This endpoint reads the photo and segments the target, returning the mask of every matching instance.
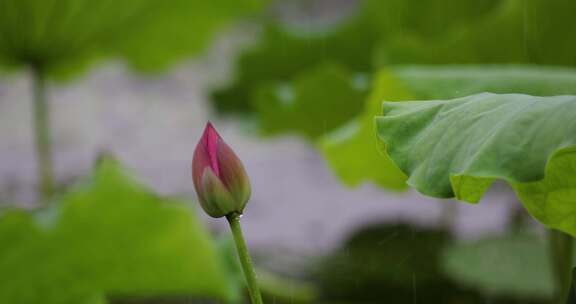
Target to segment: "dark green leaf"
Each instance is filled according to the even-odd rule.
[[[383,299],[392,303],[409,303],[414,301],[416,295],[418,299],[426,299],[426,303],[451,303],[458,299],[455,303],[469,303],[469,298],[460,294],[461,290],[449,281],[447,277],[443,275],[441,267],[441,257],[443,250],[452,237],[446,231],[434,229],[428,230],[402,224],[387,225],[383,224],[372,224],[356,232],[336,251],[324,259],[317,272],[317,277],[326,299],[356,303],[379,303]],[[417,287],[418,295],[414,294],[415,283]]]
[[[541,237],[529,234],[514,234],[495,238],[488,238],[477,241],[452,245],[447,248],[443,257],[443,267],[445,271],[452,279],[470,287],[477,288],[487,295],[501,295],[531,298],[550,299],[554,293],[554,287],[550,262],[546,244]]]

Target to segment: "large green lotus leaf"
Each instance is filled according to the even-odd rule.
[[[546,168],[544,179],[529,183],[514,183],[514,188],[521,200],[532,215],[547,225],[572,233],[574,235],[576,230],[574,220],[576,216],[576,208],[575,204],[576,200],[576,150],[573,146],[556,151]],[[571,145],[569,138],[569,133],[566,133],[566,137],[565,141],[566,145]],[[570,129],[570,125],[568,124],[562,128]]]
[[[371,97],[366,101],[365,110],[358,118],[321,138],[320,147],[325,157],[340,179],[347,185],[354,186],[368,180],[386,189],[404,189],[406,177],[388,157],[384,152],[378,150],[373,118],[380,113],[382,100],[393,101],[402,101],[418,99],[435,99],[459,97],[486,91],[498,93],[511,93],[516,92],[537,95],[576,94],[576,70],[567,68],[524,66],[520,65],[496,66],[454,65],[450,66],[401,66],[380,70],[372,87]]]
[[[456,243],[446,248],[442,260],[442,267],[445,273],[455,281],[467,286],[477,288],[487,295],[498,296],[512,296],[521,297],[525,299],[529,298],[550,299],[554,293],[554,284],[549,256],[547,250],[547,245],[542,238],[531,234],[511,234],[507,236],[487,238],[472,242]]]
[[[0,302],[16,304],[41,303],[52,304],[105,303],[106,296],[115,295],[144,296],[172,294],[225,299],[232,296],[231,286],[217,252],[207,233],[187,204],[177,200],[158,197],[124,173],[123,169],[113,160],[103,158],[90,180],[62,197],[57,204],[33,213],[20,210],[5,211],[0,220],[0,241],[3,245],[0,255]]]
[[[381,140],[385,143],[387,152],[394,161],[409,177],[407,183],[425,195],[442,198],[454,197],[469,202],[478,202],[495,179],[507,181],[516,191],[520,199],[533,216],[546,225],[576,235],[574,184],[576,180],[575,161],[571,155],[576,144],[576,118],[576,96],[566,95],[561,96],[541,97],[519,94],[502,94],[484,93],[450,100],[415,101],[398,103],[384,102],[383,116],[376,117],[377,131]]]
[[[75,71],[96,59],[103,57],[114,57],[123,59],[136,68],[142,70],[155,70],[163,68],[186,56],[196,53],[208,42],[215,32],[234,18],[258,8],[260,0],[217,0],[208,2],[197,0],[125,0],[121,1],[105,0],[94,1],[82,0],[0,0],[0,62],[11,65],[41,65],[51,73]]]
[[[265,135],[273,135],[286,132],[295,132],[312,139],[331,131],[343,124],[359,113],[363,106],[363,102],[368,86],[361,76],[354,78],[347,70],[335,65],[322,65],[298,77],[291,83],[275,83],[263,86],[257,91],[254,98],[255,108],[258,114],[260,131]],[[329,88],[327,91],[321,88]]]

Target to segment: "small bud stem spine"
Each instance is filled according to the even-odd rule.
[[[248,249],[241,229],[240,220],[240,215],[236,213],[233,213],[226,216],[230,226],[236,245],[239,258],[246,280],[252,304],[261,304],[263,303],[257,280],[256,275]]]

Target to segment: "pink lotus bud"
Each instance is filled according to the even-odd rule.
[[[240,160],[231,149],[223,140],[214,128],[211,123],[208,122],[201,138],[195,149],[192,164],[192,175],[195,188],[201,205],[205,212],[213,217],[220,217],[225,216],[231,213],[237,213],[241,214],[250,196],[251,191],[248,177]]]

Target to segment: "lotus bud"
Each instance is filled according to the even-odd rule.
[[[223,140],[209,121],[195,150],[192,163],[192,175],[194,184],[200,204],[205,212],[212,217],[222,217],[232,213],[236,213],[241,214],[250,196],[251,191],[249,181],[244,168],[240,160],[233,151]]]

